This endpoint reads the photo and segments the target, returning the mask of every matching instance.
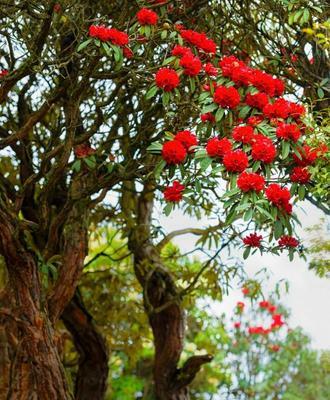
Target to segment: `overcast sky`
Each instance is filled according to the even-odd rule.
[[[270,254],[266,254],[260,258],[260,254],[248,258],[245,263],[246,272],[252,277],[259,270],[266,266],[271,276],[266,286],[265,293],[274,289],[276,282],[282,279],[288,279],[290,286],[289,294],[282,297],[282,301],[291,311],[291,316],[289,321],[290,327],[301,326],[304,330],[312,339],[312,346],[317,349],[330,349],[330,319],[329,315],[330,279],[321,279],[316,277],[314,273],[308,270],[307,263],[303,260],[296,257],[293,262],[289,262],[288,258],[284,255],[280,256],[275,256]],[[186,227],[207,225],[207,221],[196,221],[183,215],[179,211],[175,211],[168,217],[160,216],[160,221],[163,227],[168,231],[179,229]],[[298,211],[298,215],[304,228],[316,224],[324,216],[323,213],[306,201],[304,204],[304,211]],[[242,299],[241,291],[238,287],[237,290],[231,291],[230,295],[225,298],[221,305],[215,308],[216,313],[231,313],[238,299]],[[175,242],[184,251],[194,248],[195,237],[187,236],[175,238]],[[299,234],[302,239],[306,239],[310,236],[304,229],[300,229]]]

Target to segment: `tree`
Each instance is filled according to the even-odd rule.
[[[224,59],[215,79],[219,87],[214,91],[212,79],[220,54],[213,40],[174,24],[178,16],[187,27],[193,18],[211,14],[208,1],[153,2],[160,16],[144,11],[135,19],[139,7],[126,2],[48,2],[28,3],[20,1],[1,10],[5,67],[1,74],[0,100],[2,105],[0,140],[1,149],[0,248],[8,273],[8,281],[2,297],[1,317],[4,331],[3,388],[8,397],[36,396],[47,399],[65,399],[71,397],[54,339],[54,327],[61,317],[72,334],[82,358],[75,389],[76,398],[102,398],[105,388],[107,357],[103,341],[96,331],[88,313],[75,293],[87,253],[90,222],[97,224],[110,220],[123,229],[129,251],[134,257],[134,269],[143,294],[145,311],[153,332],[155,347],[154,377],[157,397],[161,399],[189,398],[189,385],[202,365],[212,360],[209,354],[193,356],[179,369],[179,362],[184,340],[184,314],[181,299],[194,288],[201,274],[212,268],[216,270],[221,251],[240,234],[235,221],[244,217],[250,228],[271,228],[270,239],[285,236],[278,246],[260,246],[260,237],[253,236],[248,239],[246,257],[253,246],[277,252],[288,246],[291,259],[298,248],[293,233],[289,191],[275,185],[268,192],[269,204],[258,191],[245,194],[236,186],[237,173],[245,169],[250,148],[236,139],[230,145],[236,150],[220,168],[218,142],[213,140],[208,152],[204,147],[215,127],[228,135],[238,122],[261,114],[255,104],[235,104],[258,89],[268,93],[267,102],[283,92],[281,82],[233,58]],[[305,164],[314,163],[318,151],[302,146],[301,121],[302,107],[287,101],[269,105],[265,121],[254,128],[259,132],[258,150],[274,150],[273,139],[279,147],[273,170],[256,156],[250,166],[254,172],[265,174],[268,185],[272,179],[283,184],[288,182],[288,174],[294,172],[299,184],[291,186],[292,196],[302,198],[311,189]],[[175,175],[185,182],[185,212],[198,216],[202,209],[210,218],[216,216],[216,223],[205,229],[179,230],[164,237],[153,221],[153,206],[165,181]],[[180,288],[160,258],[161,249],[174,236],[191,232],[200,237],[201,247],[210,239],[217,248],[186,287]],[[167,187],[168,213],[184,189],[180,183]],[[201,143],[199,150],[189,144],[197,139],[188,132],[175,139],[173,133],[188,127],[195,127]],[[189,45],[189,53],[168,54],[174,44]],[[248,75],[235,78],[225,74],[226,65]],[[101,25],[109,14],[113,17],[113,25],[120,30],[109,29]],[[216,122],[198,123],[201,111]],[[271,114],[280,118],[281,128],[275,129]],[[227,191],[226,195],[217,189],[220,176]],[[88,348],[86,338],[93,338],[94,348]],[[297,164],[304,163],[293,172],[293,153]],[[187,161],[181,169],[168,164],[177,164]],[[258,177],[258,187],[263,186],[263,178]],[[167,140],[165,145],[163,131],[168,131]],[[314,124],[306,121],[306,131]],[[160,148],[165,159],[159,161]],[[212,16],[205,20],[212,26]],[[206,67],[201,71],[201,58]],[[91,362],[84,362],[87,353]],[[97,372],[98,378],[89,379]]]

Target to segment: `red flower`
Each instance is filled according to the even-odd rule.
[[[299,150],[300,156],[301,154],[301,159],[295,154],[293,154],[293,157],[296,164],[300,166],[306,166],[314,164],[314,163],[317,158],[317,150],[312,150],[309,145],[305,145]]]
[[[277,127],[276,132],[277,138],[281,138],[285,140],[291,140],[295,142],[297,142],[300,137],[300,132],[299,127],[295,124],[290,124],[282,123]]]
[[[245,287],[244,287],[241,289],[244,296],[247,296],[250,292],[249,288]]]
[[[132,50],[130,48],[126,47],[123,48],[123,52],[124,58],[125,56],[128,60],[129,59],[133,58],[134,54]]]
[[[261,116],[252,116],[247,119],[247,124],[254,126],[255,126],[259,124],[263,121],[263,117]]]
[[[185,188],[186,187],[178,182],[180,181],[174,181],[172,186],[168,186],[163,192],[165,200],[169,202],[179,202],[182,198],[183,197],[182,194]]]
[[[226,108],[233,109],[237,107],[239,105],[240,101],[240,96],[237,90],[233,87],[218,86],[216,90],[215,91],[213,98],[214,102],[220,105],[221,107]]]
[[[184,46],[176,45],[173,49],[171,53],[174,56],[178,57],[182,57],[187,54],[192,54],[190,49],[189,48]]]
[[[156,25],[158,21],[158,16],[154,11],[144,8],[142,8],[142,9],[138,11],[137,15],[136,15],[138,20],[141,25]]]
[[[269,313],[273,314],[273,312],[274,314],[277,308],[275,305],[269,304],[268,309]]]
[[[252,233],[244,238],[243,239],[243,243],[248,246],[253,247],[258,247],[258,249],[261,245],[261,240],[263,239],[262,235],[258,235],[257,233]]]
[[[223,162],[225,167],[227,171],[232,172],[242,172],[247,168],[248,164],[248,158],[245,152],[241,150],[237,150],[235,151],[231,151],[226,153],[223,159]]]
[[[244,192],[253,191],[259,192],[263,190],[264,188],[265,182],[264,178],[260,175],[256,173],[251,173],[244,171],[239,175],[237,182],[237,186]]]
[[[270,119],[275,118],[280,118],[284,119],[288,118],[290,110],[289,107],[289,102],[282,98],[278,98],[273,104],[266,104],[264,108],[263,107],[263,112],[266,117]]]
[[[233,129],[233,133],[232,134],[234,140],[238,142],[241,142],[245,144],[250,144],[254,135],[254,131],[252,127],[250,126],[238,126]]]
[[[209,122],[214,123],[215,121],[215,117],[212,113],[208,112],[209,113],[202,114],[201,117],[201,121],[205,123],[205,122]]]
[[[180,61],[180,67],[181,65],[184,69],[184,74],[185,74],[189,76],[194,76],[198,75],[201,70],[202,66],[202,64],[199,58],[194,56],[191,54],[187,53],[182,57]]]
[[[241,325],[241,323],[239,322],[235,322],[234,324],[234,328],[239,329]]]
[[[257,161],[261,161],[265,163],[269,163],[273,162],[273,161],[276,156],[276,148],[272,142],[271,139],[261,134],[259,134],[254,136],[252,146],[252,150],[251,154],[253,159]]]
[[[129,42],[129,38],[127,34],[114,28],[107,28],[104,26],[91,25],[89,29],[89,36],[96,38],[97,38],[102,41],[110,41],[112,44],[120,46],[126,46]]]
[[[275,86],[275,91],[274,95],[277,96],[282,96],[284,92],[285,88],[285,86],[282,80],[274,77],[273,82]]]
[[[222,71],[222,75],[226,77],[232,78],[232,76],[234,68],[241,67],[245,66],[244,62],[243,62],[239,60],[234,56],[225,56],[220,60],[219,65]]]
[[[210,63],[206,63],[203,67],[206,74],[210,76],[216,76],[218,75],[218,71],[216,67],[211,63],[209,62]]]
[[[88,143],[85,143],[75,146],[74,151],[75,156],[78,158],[84,158],[89,156],[95,153],[96,151],[95,149],[91,148],[89,144]]]
[[[234,67],[231,74],[231,80],[238,86],[248,86],[251,80],[251,68],[248,67],[244,65],[245,66]]]
[[[282,247],[289,247],[294,248],[298,246],[299,245],[299,241],[295,238],[291,236],[287,235],[283,235],[278,241],[279,246]]]
[[[256,109],[262,110],[268,102],[268,98],[267,94],[258,92],[260,93],[253,94],[249,93],[246,96],[245,100],[246,104],[250,106],[251,107],[258,108]]]
[[[280,350],[280,346],[275,344],[270,346],[270,350],[273,352],[278,352]]]
[[[236,304],[238,311],[242,312],[244,310],[245,304],[242,302],[237,302],[237,306]]]
[[[8,75],[9,71],[5,69],[6,70],[1,70],[0,73],[0,78],[2,78]]]
[[[306,168],[302,167],[294,167],[290,175],[290,178],[292,182],[296,182],[298,183],[305,184],[309,182],[311,175]]]
[[[253,334],[257,335],[258,334],[265,334],[263,335],[270,333],[270,330],[269,329],[265,329],[261,326],[256,326],[258,327],[249,327],[248,330],[249,334]]]
[[[174,165],[183,163],[187,154],[187,152],[184,146],[177,140],[171,140],[173,141],[168,141],[163,144],[162,151],[162,156],[165,161],[170,165]]]
[[[198,144],[198,140],[196,136],[191,132],[188,130],[182,130],[184,131],[179,131],[175,136],[175,140],[178,140],[185,148],[189,153],[193,152],[193,150],[189,150],[192,146],[196,146]]]
[[[279,328],[284,325],[284,321],[282,319],[282,315],[280,314],[273,314],[272,317],[273,321],[271,325],[271,329],[278,328]]]
[[[209,139],[206,146],[206,150],[209,156],[212,157],[217,157],[221,158],[232,149],[232,145],[230,141],[226,138],[220,139],[216,138],[213,138]]]
[[[174,70],[170,68],[160,68],[157,72],[155,77],[156,83],[156,85],[160,88],[161,88],[166,92],[172,91],[174,89],[178,86],[180,82],[179,77],[175,70]]]
[[[269,305],[269,302],[267,301],[263,301],[259,302],[259,304],[260,308],[268,309]]]
[[[187,42],[193,45],[207,53],[215,54],[216,50],[216,45],[214,41],[206,37],[205,33],[199,33],[192,30],[188,30],[182,29],[180,32],[181,37]]]
[[[266,196],[271,203],[278,207],[285,207],[285,205],[289,203],[291,197],[290,194],[289,190],[287,188],[283,188],[279,185],[274,183],[269,185],[267,189],[265,191]]]
[[[259,91],[264,92],[270,96],[271,97],[275,96],[276,90],[276,85],[278,85],[274,82],[274,78],[270,75],[262,71],[258,70],[254,70],[251,74],[251,82]]]

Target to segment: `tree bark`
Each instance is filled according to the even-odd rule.
[[[25,249],[17,237],[17,232],[9,221],[4,221],[2,211],[0,217],[0,252],[4,257],[7,266],[9,281],[7,287],[1,295],[0,303],[0,378],[0,392],[5,399],[16,400],[44,399],[49,400],[66,400],[72,398],[67,385],[64,372],[54,339],[52,326],[49,319],[47,311],[43,306],[43,302],[37,264],[32,254]]]
[[[103,400],[105,395],[108,372],[108,354],[106,344],[102,336],[97,330],[90,315],[85,308],[80,296],[77,291],[69,304],[65,309],[61,317],[66,327],[72,336],[75,347],[79,355],[79,366],[75,384],[75,400]]]

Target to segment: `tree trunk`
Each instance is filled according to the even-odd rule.
[[[0,345],[1,349],[0,356],[0,392],[7,400],[64,400],[71,399],[64,372],[54,339],[53,331],[42,296],[37,262],[33,256],[25,247],[19,237],[15,223],[10,223],[10,216],[5,217],[0,211],[0,252],[4,257],[8,272],[8,283],[0,298]]]
[[[74,296],[64,311],[61,317],[66,327],[72,335],[75,347],[79,355],[79,366],[75,384],[75,400],[100,400],[104,399],[106,389],[106,385],[108,373],[108,355],[105,341],[99,332],[95,328],[92,318],[85,308],[77,291]]]

